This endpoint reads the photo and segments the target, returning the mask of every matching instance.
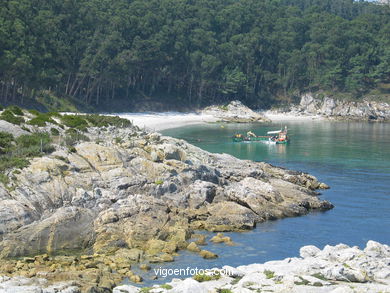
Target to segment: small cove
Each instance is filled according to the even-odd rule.
[[[163,134],[183,139],[210,152],[227,153],[239,158],[257,161],[262,161],[287,168],[307,172],[314,175],[321,181],[330,185],[331,189],[322,192],[321,198],[331,201],[335,205],[334,209],[327,212],[317,212],[301,217],[259,223],[255,230],[242,233],[224,233],[232,238],[236,245],[210,244],[204,248],[219,254],[219,259],[205,260],[194,253],[181,250],[173,263],[157,264],[153,268],[177,269],[190,267],[205,269],[227,265],[236,266],[275,260],[299,255],[299,248],[305,245],[315,245],[321,248],[328,244],[333,245],[340,243],[364,247],[367,241],[371,239],[386,244],[390,244],[390,124],[380,123],[313,121],[295,121],[281,124],[288,126],[292,141],[287,145],[270,145],[259,143],[233,143],[230,138],[234,133],[252,131],[262,136],[266,131],[280,129],[281,123],[257,124],[222,124],[216,123],[182,127],[163,131]],[[145,274],[145,285],[168,282],[173,276],[151,281]],[[204,232],[210,239],[214,234]],[[154,275],[153,269],[148,273],[149,277]]]

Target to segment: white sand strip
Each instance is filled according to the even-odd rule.
[[[129,119],[135,125],[141,128],[145,128],[149,130],[153,130],[157,131],[189,125],[205,123],[210,122],[215,122],[218,120],[214,116],[194,113],[167,112],[159,113],[153,113],[123,113],[113,114],[123,118]]]

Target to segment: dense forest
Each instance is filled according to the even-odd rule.
[[[133,100],[149,98],[197,106],[218,102],[224,102],[237,98],[249,104],[267,105],[280,96],[289,96],[310,90],[314,91],[323,90],[352,93],[358,96],[390,81],[390,7],[369,2],[345,0],[123,0],[2,0],[0,8],[0,103],[21,103],[25,99],[37,99],[46,96],[63,97],[89,105],[96,106],[120,99]]]

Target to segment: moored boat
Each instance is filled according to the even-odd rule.
[[[261,142],[273,144],[284,144],[288,143],[289,140],[287,126],[284,127],[286,128],[275,131],[269,131],[268,130],[267,135],[261,136],[255,135],[252,131],[248,131],[246,135],[240,134],[235,134],[233,137],[233,142]]]

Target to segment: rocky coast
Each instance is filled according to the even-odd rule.
[[[187,240],[199,229],[218,232],[229,231],[241,231],[254,228],[256,223],[268,220],[303,215],[313,210],[329,210],[334,205],[320,199],[317,190],[328,186],[309,174],[276,167],[265,163],[240,160],[226,154],[211,154],[181,140],[143,131],[136,127],[115,119],[116,127],[101,118],[85,116],[63,117],[54,115],[49,118],[40,114],[22,113],[24,124],[12,127],[13,131],[33,133],[49,131],[54,132],[51,152],[30,159],[24,168],[12,168],[6,171],[8,180],[0,185],[0,255],[2,262],[0,266],[1,290],[15,291],[18,286],[40,288],[44,291],[23,289],[19,292],[107,292],[127,278],[134,282],[141,282],[142,278],[131,270],[135,266],[147,269],[149,263],[171,262],[182,249],[196,250],[203,258],[218,257],[210,251],[198,248]],[[79,139],[71,145],[63,145],[67,132]],[[38,118],[46,121],[39,128],[29,121]],[[103,125],[96,128],[92,122]],[[76,123],[78,127],[70,129]]]
[[[210,115],[214,117],[221,122],[247,123],[256,122],[270,122],[270,120],[264,116],[259,113],[252,110],[237,100],[236,100],[224,105],[216,105],[207,107],[200,111],[203,115]]]
[[[227,266],[222,268],[230,274],[211,274],[201,277],[188,278],[183,280],[175,279],[165,285],[146,288],[139,288],[135,286],[124,285],[114,288],[113,293],[136,293],[140,292],[161,293],[186,293],[195,292],[200,293],[221,292],[225,293],[278,292],[315,293],[330,292],[334,293],[373,292],[390,292],[390,247],[374,241],[368,241],[366,247],[362,249],[341,244],[334,246],[325,246],[322,250],[314,246],[305,246],[300,249],[300,256],[276,261],[270,261],[263,264],[253,264],[234,268]]]
[[[390,121],[390,105],[385,102],[378,102],[368,98],[357,101],[341,99],[340,98],[317,94],[307,93],[301,96],[300,103],[296,105],[292,104],[284,108],[279,108],[265,112],[264,115],[272,119],[277,115],[283,115],[285,119],[301,117],[310,117],[314,119],[325,118],[335,120],[381,121]]]

